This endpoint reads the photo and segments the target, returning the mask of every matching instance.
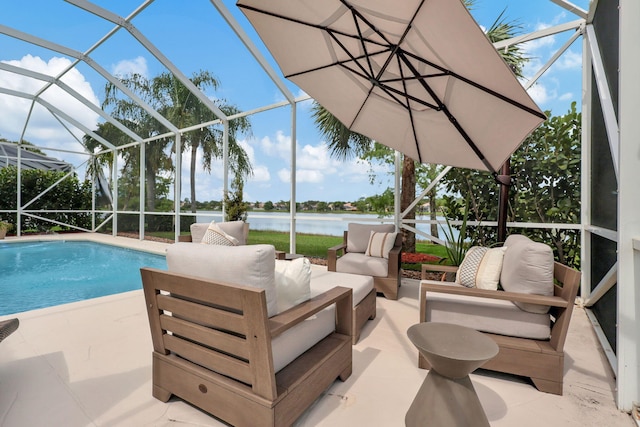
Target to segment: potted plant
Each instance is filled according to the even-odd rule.
[[[454,229],[446,215],[445,217],[447,228],[443,230],[445,237],[446,244],[445,246],[447,254],[447,258],[450,265],[459,266],[463,261],[469,246],[466,241],[467,235],[467,222],[469,213],[468,209],[469,205],[469,200],[467,196],[464,207],[462,224],[456,237]]]
[[[6,235],[6,233],[12,229],[12,224],[8,222],[0,220],[0,239],[4,239]]]

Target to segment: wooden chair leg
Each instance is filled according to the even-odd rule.
[[[153,387],[152,393],[153,397],[163,402],[167,402],[170,398],[172,393],[162,388],[155,385]]]

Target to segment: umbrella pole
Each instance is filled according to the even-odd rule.
[[[509,195],[509,189],[511,185],[510,166],[510,159],[507,159],[502,166],[500,174],[495,177],[500,186],[499,196],[498,221],[497,238],[498,242],[504,242],[506,239],[507,226],[506,228],[507,218],[508,201]]]

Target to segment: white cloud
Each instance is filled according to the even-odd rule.
[[[281,158],[285,160],[290,160],[291,146],[291,137],[285,135],[280,129],[276,133],[275,141],[268,136],[262,138],[259,143],[260,147],[264,154],[271,156],[276,156]]]
[[[548,89],[545,85],[540,83],[537,83],[528,89],[528,93],[535,102],[539,105],[543,105],[553,99],[557,98],[557,93],[553,90]]]
[[[325,178],[324,174],[320,170],[300,169],[296,169],[296,184],[303,184],[308,183],[315,184],[323,182]],[[291,183],[291,170],[284,168],[278,171],[278,176],[280,180],[284,183]]]
[[[146,59],[141,56],[135,57],[137,58],[126,60],[122,60],[112,66],[112,75],[120,77],[128,75],[138,74],[145,77],[148,77],[148,68]]]
[[[563,101],[575,100],[574,94],[572,92],[568,92],[563,94],[558,97],[558,100]]]
[[[552,47],[555,43],[556,39],[554,35],[549,36],[533,40],[527,42],[522,44],[521,47],[523,49],[527,56],[531,55],[532,56],[536,55],[536,53],[544,49]],[[545,29],[543,28],[539,28],[536,30]]]
[[[282,168],[284,169],[280,169],[277,174],[280,180],[281,181],[287,183],[291,182],[290,176],[291,172],[290,169],[286,169]]]
[[[69,131],[43,105],[36,103],[28,123],[24,138],[38,146],[83,152],[83,148],[78,141],[84,133],[74,125],[61,118],[68,125]],[[85,105],[55,84],[42,93],[42,99],[83,126],[91,130],[95,129],[99,116]],[[2,95],[0,99],[0,115],[2,122],[0,134],[7,139],[19,139],[25,124],[32,101],[14,96]],[[19,60],[2,61],[9,64],[50,76],[57,76],[70,67],[71,60],[61,57],[54,57],[46,61],[38,56],[26,55]],[[8,72],[0,72],[0,86],[32,95],[44,87],[45,83],[39,80]],[[99,101],[90,84],[76,68],[72,68],[60,79],[89,102],[99,106]],[[51,155],[73,163],[86,160],[86,156],[50,153]]]
[[[318,170],[302,169],[298,169],[296,172],[296,179],[298,183],[319,183],[324,181],[325,176],[322,172]]]
[[[561,69],[566,70],[581,69],[582,65],[582,55],[571,50],[566,50],[563,54],[557,61],[557,66]]]
[[[324,171],[326,173],[336,173],[339,162],[331,158],[326,145],[324,143],[316,146],[306,145],[300,150],[298,152],[296,167],[302,169],[315,169]]]
[[[270,181],[271,177],[268,167],[264,166],[254,166],[253,169],[253,174],[248,180],[252,182],[266,182]]]
[[[256,158],[255,154],[255,150],[253,146],[246,140],[241,140],[237,142],[246,152],[253,169],[253,174],[248,177],[248,181],[253,182],[268,182],[271,178],[271,176],[268,167],[259,163]]]

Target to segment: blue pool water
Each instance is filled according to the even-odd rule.
[[[152,267],[167,270],[166,260],[164,256],[92,242],[54,241],[48,242],[0,243],[0,315],[9,314],[124,292],[141,288],[140,267]]]

